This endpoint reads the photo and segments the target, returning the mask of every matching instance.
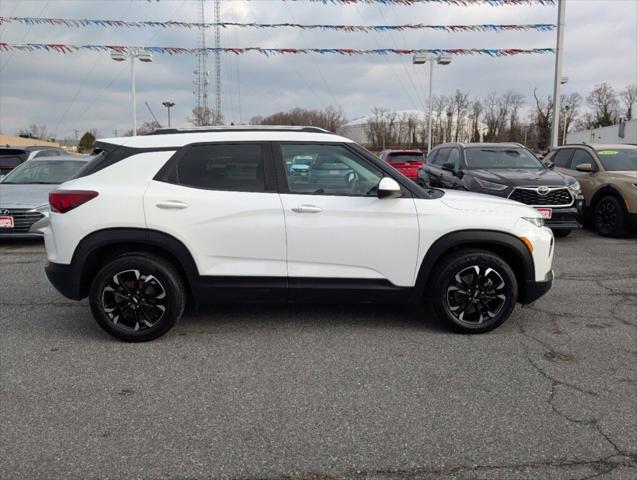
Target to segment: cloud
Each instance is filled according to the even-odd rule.
[[[295,107],[322,108],[330,104],[342,107],[350,119],[367,114],[374,105],[395,109],[424,109],[429,68],[411,65],[411,58],[385,57],[349,57],[306,55],[266,57],[250,54],[241,56],[222,55],[222,105],[226,120],[235,122]],[[97,128],[103,136],[131,129],[130,67],[113,61],[104,53],[87,52],[72,54],[5,52],[0,53],[0,130],[10,134],[31,123],[45,124],[60,137],[73,137],[73,129]],[[564,72],[570,78],[564,92],[578,91],[585,95],[596,84],[606,81],[618,89],[637,81],[637,2],[630,0],[572,0],[567,3]],[[336,5],[269,0],[222,2],[222,16],[225,21],[368,24],[375,23],[555,23],[556,7],[526,6],[511,7],[422,5],[418,6]],[[397,48],[459,48],[554,47],[555,32],[457,33],[422,31],[371,34],[287,29],[263,30],[228,28],[222,31],[222,46]],[[477,96],[514,89],[530,98],[535,87],[542,96],[551,95],[554,60],[553,55],[493,59],[485,57],[455,57],[451,65],[435,69],[434,92],[447,95],[458,88]],[[95,1],[58,0],[54,2],[1,0],[0,15],[141,20],[171,20],[198,21],[198,2],[192,0],[148,2],[137,0]],[[147,102],[161,122],[166,118],[161,102],[169,99],[177,104],[171,113],[175,125],[186,125],[194,102],[192,81],[196,57],[156,55],[153,64],[137,64],[138,122],[152,119],[143,102]],[[0,27],[0,41],[11,43],[40,42],[178,46],[196,47],[196,31],[173,29],[112,29],[99,27],[71,29],[64,27],[9,24]],[[207,20],[212,21],[212,5],[209,1]],[[208,30],[207,41],[210,46],[214,35]],[[212,76],[212,57],[208,65]]]

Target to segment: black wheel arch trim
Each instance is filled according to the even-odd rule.
[[[88,295],[90,287],[89,277],[93,268],[100,259],[94,256],[100,248],[115,247],[119,245],[140,245],[142,252],[144,247],[153,249],[152,253],[167,252],[175,261],[167,258],[184,277],[187,288],[191,294],[191,289],[196,283],[199,275],[194,259],[185,245],[178,239],[168,234],[151,229],[135,228],[111,228],[93,232],[80,241],[73,254],[70,266],[76,285],[67,288],[74,296],[69,298],[79,299],[84,298]]]
[[[462,230],[449,233],[437,239],[428,250],[419,268],[414,291],[413,302],[419,302],[429,290],[429,283],[432,279],[431,275],[439,261],[447,254],[462,248],[482,248],[500,255],[504,254],[504,260],[512,264],[511,267],[516,275],[519,285],[518,302],[525,303],[527,292],[527,284],[535,283],[535,268],[532,255],[522,241],[513,235],[498,231],[474,229],[470,230]]]

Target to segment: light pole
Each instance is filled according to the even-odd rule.
[[[423,54],[415,54],[413,58],[413,64],[423,64],[429,61],[430,65],[429,91],[428,98],[428,146],[427,155],[431,151],[432,145],[432,101],[433,79],[433,66],[434,60],[441,65],[447,65],[451,63],[451,56],[445,55],[432,56]]]
[[[117,51],[111,52],[111,58],[116,61],[124,61],[128,58],[130,58],[131,66],[131,82],[132,102],[133,124],[133,136],[137,136],[137,125],[136,102],[135,79],[135,59],[139,59],[141,62],[145,62],[147,63],[152,62],[152,54],[142,49],[129,49],[125,52]]]
[[[553,121],[551,135],[551,147],[558,147],[559,134],[560,100],[561,102],[560,91],[560,87],[562,83],[562,67],[563,45],[564,33],[565,11],[565,4],[566,0],[558,0],[557,43],[556,41],[555,60],[554,85],[553,96]]]
[[[169,129],[171,125],[170,116],[170,110],[175,104],[174,102],[166,101],[161,103],[163,104],[162,105],[167,108],[168,124]]]

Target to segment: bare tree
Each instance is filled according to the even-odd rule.
[[[195,107],[192,111],[192,117],[189,118],[189,121],[195,126],[203,126],[220,125],[224,122],[223,115],[208,107]]]
[[[48,126],[44,125],[31,124],[25,129],[20,130],[19,134],[23,136],[43,140],[48,140],[47,135],[47,127]]]
[[[601,127],[613,125],[617,122],[619,104],[616,93],[612,86],[606,83],[599,84],[601,85],[596,85],[587,97],[587,102],[593,108],[594,123],[594,127]]]
[[[582,100],[581,94],[575,92],[568,95],[562,95],[560,105],[560,118],[562,121],[560,127],[561,127],[559,135],[559,142],[562,142],[564,136],[564,132],[568,133],[571,125],[575,123],[579,114],[579,110]]]
[[[521,129],[519,121],[519,112],[524,103],[524,96],[516,92],[510,90],[505,93],[505,105],[508,112],[508,141],[521,141]]]
[[[314,126],[323,128],[329,131],[336,132],[341,129],[346,122],[346,118],[342,109],[329,106],[323,110],[308,110],[298,107],[286,112],[278,112],[265,117],[261,116],[253,117],[250,122],[251,124],[274,125],[309,126]]]
[[[637,102],[637,83],[626,86],[626,88],[620,92],[619,96],[625,108],[625,120],[631,120],[632,118],[633,105]]]
[[[552,121],[551,113],[553,106],[553,102],[550,96],[546,101],[543,101],[538,98],[535,88],[533,93],[536,104],[536,108],[534,113],[534,117],[536,129],[536,147],[540,150],[545,150],[550,144]]]
[[[479,125],[481,120],[481,116],[483,111],[483,107],[482,103],[479,99],[475,99],[471,105],[471,109],[469,115],[469,119],[471,123],[470,136],[470,142],[480,142],[480,134]]]
[[[459,141],[464,124],[465,118],[470,105],[469,97],[468,93],[460,91],[458,88],[451,99],[451,104],[455,118],[455,130],[454,141],[457,142]]]

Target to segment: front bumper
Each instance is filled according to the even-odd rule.
[[[544,222],[546,226],[552,229],[578,229],[582,228],[582,212],[581,207],[573,206],[574,207],[558,208],[553,208],[551,219]]]
[[[525,285],[524,295],[518,300],[522,305],[526,305],[532,303],[544,295],[551,289],[554,276],[553,270],[550,270],[543,281],[532,281],[528,280]]]
[[[80,272],[77,272],[73,265],[60,264],[51,262],[47,262],[45,269],[46,276],[51,284],[65,297],[74,300],[79,300],[82,298],[80,286]]]

